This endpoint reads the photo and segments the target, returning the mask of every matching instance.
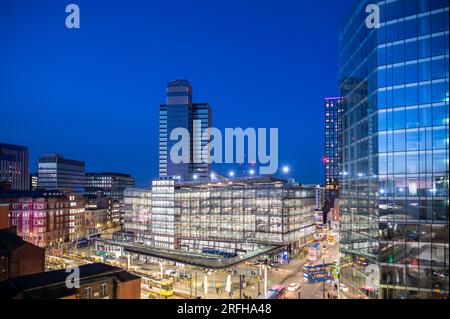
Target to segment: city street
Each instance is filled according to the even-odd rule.
[[[173,295],[167,298],[173,299],[182,298],[210,298],[215,299],[248,298],[252,299],[261,298],[264,294],[264,281],[263,276],[259,276],[259,265],[241,264],[234,269],[238,273],[245,274],[242,278],[237,274],[231,275],[231,293],[226,292],[227,271],[223,270],[210,271],[208,275],[208,290],[206,295],[204,288],[204,271],[194,267],[182,265],[176,265],[171,262],[163,262],[164,272],[173,271],[178,275],[169,277],[173,284]],[[286,299],[317,299],[328,298],[330,293],[337,297],[337,291],[332,283],[321,282],[317,283],[305,283],[304,278],[303,266],[308,260],[308,254],[303,253],[283,264],[277,263],[267,270],[267,287],[269,288],[275,285],[281,285],[287,287],[292,283],[299,283],[299,288],[295,291],[286,291]],[[103,258],[96,255],[92,247],[67,249],[62,257],[48,256],[48,270],[94,262],[103,262]],[[148,275],[156,278],[161,276],[160,263],[138,260],[132,260],[129,270],[139,275]],[[332,262],[338,260],[339,253],[337,244],[330,246],[328,245],[328,250],[324,256],[324,263]],[[106,259],[105,262],[125,269],[127,267],[125,258]],[[141,298],[145,299],[149,298],[149,290],[143,285],[141,293]]]

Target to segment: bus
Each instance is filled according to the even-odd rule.
[[[235,252],[230,252],[222,251],[214,249],[208,248],[203,248],[202,253],[207,254],[218,255],[226,259],[232,258],[237,256],[237,253]]]
[[[266,294],[264,299],[285,299],[286,297],[286,287],[282,285],[274,285],[272,288],[268,289],[268,291]]]
[[[174,292],[173,289],[173,285],[172,281],[166,279],[162,279],[149,277],[141,277],[142,283],[143,288],[149,291],[149,298],[166,298],[172,296]]]
[[[312,283],[333,280],[334,278],[336,263],[318,263],[311,263],[305,264],[303,268],[304,276],[304,281],[307,283]]]

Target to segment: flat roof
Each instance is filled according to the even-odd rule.
[[[0,148],[4,148],[17,150],[20,151],[24,151],[28,149],[26,146],[17,145],[4,143],[0,143]]]
[[[97,238],[94,240],[117,246],[122,246],[126,252],[164,259],[176,262],[187,264],[193,266],[210,269],[227,269],[246,261],[277,250],[284,246],[279,245],[267,246],[240,256],[238,256],[231,258],[224,258],[210,254],[196,253],[179,250],[162,249],[133,243],[127,243],[111,240],[99,239]]]

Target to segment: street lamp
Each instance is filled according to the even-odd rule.
[[[250,175],[254,175],[255,173],[254,169],[250,169],[249,172]]]
[[[234,171],[230,171],[229,174],[230,177],[234,177],[235,174]]]
[[[289,167],[287,166],[283,166],[282,170],[284,174],[285,172],[285,174],[289,173]]]

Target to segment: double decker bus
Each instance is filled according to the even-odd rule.
[[[311,263],[305,264],[303,268],[304,274],[304,281],[307,283],[312,283],[333,280],[335,271],[336,263],[324,263],[318,262],[316,263]]]

